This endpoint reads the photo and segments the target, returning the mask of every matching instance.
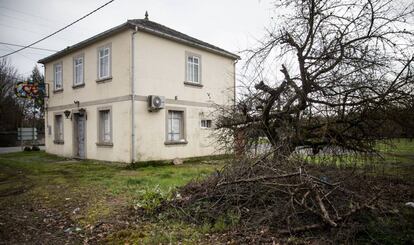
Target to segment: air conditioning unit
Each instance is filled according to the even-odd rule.
[[[165,104],[165,98],[164,96],[150,95],[148,97],[148,110],[151,111],[157,111],[164,108]]]

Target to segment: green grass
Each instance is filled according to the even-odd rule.
[[[118,164],[104,163],[98,161],[88,160],[80,161],[68,160],[42,152],[23,152],[19,153],[4,154],[0,155],[0,167],[4,168],[17,169],[25,172],[26,176],[41,183],[60,184],[78,184],[82,186],[95,185],[106,188],[110,193],[117,194],[132,194],[138,188],[158,186],[164,190],[183,185],[192,179],[197,178],[202,178],[221,166],[217,165],[193,163],[176,166],[172,165],[164,166],[150,166],[133,169],[126,168]]]
[[[72,219],[82,227],[87,227],[100,221],[112,218],[118,213],[123,212],[137,203],[148,201],[152,196],[147,194],[157,191],[165,197],[177,187],[186,184],[192,179],[203,178],[222,166],[214,158],[211,163],[204,157],[202,163],[193,160],[189,163],[176,166],[172,165],[154,166],[141,166],[135,169],[116,163],[111,163],[88,160],[79,161],[67,159],[45,153],[46,152],[25,152],[5,154],[0,154],[0,180],[8,179],[9,181],[0,184],[0,193],[6,193],[22,186],[27,186],[28,192],[24,193],[24,199],[19,196],[10,196],[0,201],[0,205],[5,205],[9,203],[30,202],[37,203],[45,208],[60,210],[69,213]],[[153,233],[149,233],[141,239],[152,239],[157,240]],[[72,214],[72,210],[80,205],[80,211]],[[137,234],[133,234],[124,241],[130,241]],[[118,235],[114,234],[115,244]],[[130,231],[122,231],[126,234]]]
[[[381,170],[390,173],[401,170],[401,168],[407,168],[413,174],[414,158],[414,141],[407,139],[398,139],[387,142],[379,142],[375,147],[379,154],[371,155],[345,154],[333,157],[334,156],[328,155],[304,156],[305,160],[311,163],[326,165],[334,165],[340,168],[358,167],[360,168]]]
[[[388,153],[413,154],[414,154],[414,140],[408,139],[398,139],[388,142],[379,142],[375,148],[381,152]]]

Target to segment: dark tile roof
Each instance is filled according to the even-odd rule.
[[[158,36],[199,48],[221,55],[234,59],[239,59],[241,58],[237,55],[225,50],[218,47],[202,41],[170,28],[152,21],[145,19],[133,19],[126,22],[120,25],[98,34],[92,37],[78,43],[74,45],[68,47],[56,53],[46,57],[38,61],[40,63],[46,63],[57,59],[69,53],[73,52],[89,45],[97,41],[129,28],[133,28],[137,27],[139,31],[147,32]]]

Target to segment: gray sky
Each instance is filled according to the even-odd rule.
[[[124,22],[128,19],[143,18],[146,10],[148,10],[150,20],[154,21],[225,49],[234,52],[244,49],[255,43],[255,38],[259,38],[264,34],[266,26],[270,23],[273,12],[270,0],[130,0],[116,0],[99,11],[71,27],[34,46],[49,49],[60,50]],[[25,45],[29,44],[53,32],[75,20],[108,1],[107,0],[0,0],[0,42],[4,42]],[[16,54],[9,56],[11,63],[17,68],[19,73],[23,75],[28,75],[38,60],[52,53],[50,52],[31,49],[27,49]],[[19,48],[0,44],[0,54],[5,54]]]

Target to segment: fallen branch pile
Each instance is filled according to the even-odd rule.
[[[172,205],[182,212],[192,222],[214,222],[218,219],[231,215],[238,217],[238,224],[248,229],[260,227],[266,227],[280,234],[304,232],[310,230],[341,227],[346,224],[352,216],[362,210],[375,209],[378,204],[378,199],[382,193],[368,180],[363,179],[362,175],[357,175],[350,171],[339,171],[335,168],[323,167],[308,165],[300,161],[281,159],[266,160],[262,158],[256,161],[242,161],[228,166],[209,178],[200,182],[193,182],[180,189],[178,197],[173,201]]]

